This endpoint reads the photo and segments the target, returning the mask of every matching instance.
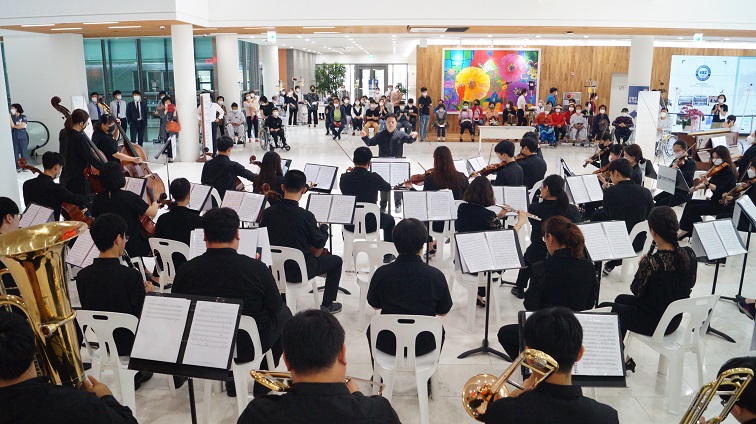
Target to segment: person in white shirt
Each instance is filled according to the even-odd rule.
[[[527,90],[523,90],[517,100],[517,126],[527,126],[527,121],[525,117],[525,112],[527,107],[527,103],[526,98]]]
[[[213,97],[211,93],[211,100],[210,113],[216,117],[212,122],[211,131],[211,135],[210,135],[212,147],[213,157],[217,154],[216,140],[219,136],[218,132],[219,124],[223,125],[225,113],[223,109],[219,104],[215,102]],[[202,118],[201,104],[197,109],[198,119],[201,124]],[[205,144],[207,145],[207,141]]]
[[[231,110],[225,116],[226,134],[234,139],[237,144],[243,144],[242,138],[245,132],[245,119],[244,113],[239,110],[238,104],[235,101],[231,106]]]
[[[115,90],[113,93],[114,100],[110,102],[109,106],[112,114],[114,115],[124,131],[125,132],[128,127],[128,123],[126,117],[126,110],[127,104],[122,98],[122,94],[120,90]]]
[[[660,134],[663,132],[668,132],[671,128],[673,126],[672,119],[669,117],[667,108],[662,108],[660,111],[659,118],[657,126],[657,133]]]

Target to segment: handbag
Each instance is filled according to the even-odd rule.
[[[181,128],[181,127],[178,121],[172,121],[174,120],[170,121],[166,124],[166,129],[167,131],[172,133],[176,133],[180,132]]]

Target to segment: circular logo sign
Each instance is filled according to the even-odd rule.
[[[706,81],[711,75],[711,70],[708,66],[704,65],[700,65],[696,70],[696,78],[700,81]]]

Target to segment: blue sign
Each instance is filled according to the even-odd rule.
[[[649,91],[650,86],[641,86],[630,85],[628,88],[628,96],[627,105],[637,105],[638,101],[639,93],[642,91]]]
[[[708,66],[704,65],[700,65],[696,70],[696,78],[700,81],[704,81],[708,80],[711,75],[711,70]]]

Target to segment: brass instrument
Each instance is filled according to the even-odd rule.
[[[85,379],[74,320],[76,313],[71,309],[67,285],[66,271],[64,267],[67,243],[87,230],[87,224],[80,222],[65,221],[37,225],[13,231],[0,235],[0,259],[8,269],[0,271],[0,275],[8,273],[13,276],[21,296],[7,295],[3,289],[0,298],[0,305],[10,305],[22,309],[36,336],[37,360],[40,372],[50,377],[53,383],[79,387]]]
[[[524,366],[539,376],[534,383],[535,387],[559,369],[558,363],[550,356],[544,352],[533,349],[525,349],[519,356],[500,377],[488,374],[478,374],[469,379],[463,388],[462,399],[464,408],[471,417],[481,422],[485,422],[488,405],[504,397],[509,397],[511,393],[506,384],[510,384],[521,390],[525,390],[525,387],[510,380],[511,376],[520,366]]]
[[[253,370],[249,373],[257,382],[271,390],[281,392],[285,392],[291,390],[292,386],[291,376],[291,372],[280,372],[260,370]],[[381,396],[384,388],[385,384],[369,380],[347,376],[344,381],[345,384],[352,381],[369,384],[378,387],[377,395]]]
[[[746,368],[733,368],[722,372],[717,380],[707,383],[701,388],[680,422],[680,424],[697,424],[709,404],[716,395],[725,396],[729,396],[728,400],[722,402],[723,409],[719,415],[706,421],[707,424],[718,424],[724,421],[732,408],[755,375],[752,369]],[[728,386],[727,390],[721,390],[722,386]]]

